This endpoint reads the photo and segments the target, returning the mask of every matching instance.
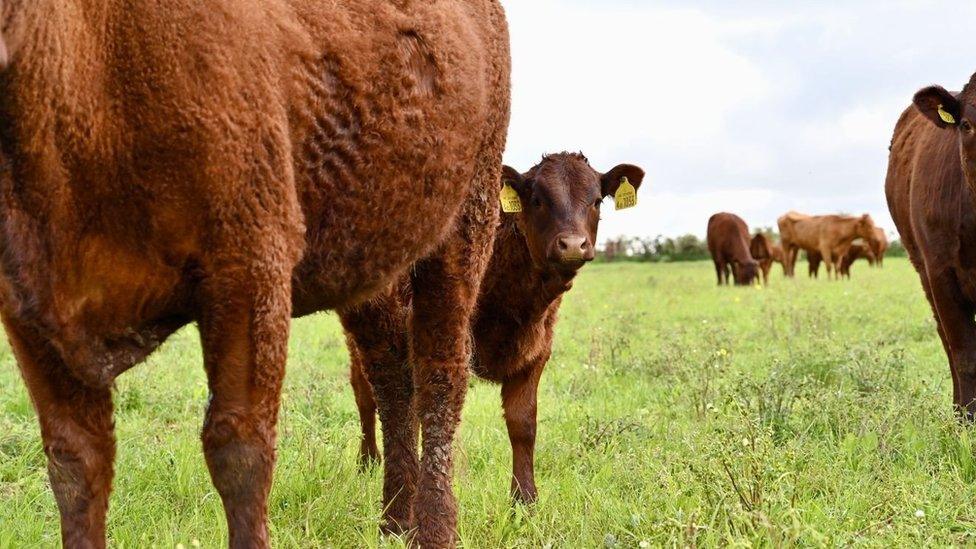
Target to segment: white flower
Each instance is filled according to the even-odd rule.
[[[650,544],[648,541],[642,541],[639,543],[639,547],[642,549],[646,549],[652,546]]]
[[[918,518],[924,518],[925,516],[925,512],[921,509],[919,509],[915,511],[915,516]]]

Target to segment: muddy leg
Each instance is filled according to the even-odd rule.
[[[511,493],[514,500],[532,504],[538,498],[534,478],[534,452],[537,423],[537,391],[540,378],[548,357],[544,357],[518,375],[503,382],[502,396],[505,419],[512,448],[513,462],[513,475],[511,485]]]
[[[356,345],[363,365],[363,371],[372,389],[382,427],[384,467],[383,501],[384,521],[381,531],[400,535],[413,527],[412,503],[419,475],[419,463],[417,453],[418,426],[413,404],[413,380],[408,358],[408,346],[406,328],[406,312],[395,294],[389,293],[353,309],[340,312],[340,319],[347,333],[351,346]]]
[[[276,424],[286,360],[291,311],[290,280],[291,270],[282,268],[276,272],[260,272],[260,268],[227,273],[216,273],[208,277],[204,291],[206,303],[199,325],[211,398],[207,410],[201,439],[212,480],[223,501],[232,548],[268,547],[267,502],[275,460]]]
[[[109,387],[94,388],[86,386],[72,376],[56,351],[32,330],[3,319],[21,371],[39,418],[44,449],[47,458],[50,483],[60,512],[62,543],[65,548],[102,548],[106,546],[105,525],[109,494],[111,490],[115,452],[115,443],[111,392]]]

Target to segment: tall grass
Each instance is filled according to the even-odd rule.
[[[949,371],[916,276],[905,259],[890,259],[882,271],[857,264],[850,282],[785,281],[777,271],[768,290],[716,288],[710,263],[591,265],[564,302],[555,349],[541,387],[537,467],[540,501],[533,508],[509,506],[510,452],[496,385],[472,382],[457,446],[455,487],[461,504],[460,535],[464,547],[622,547],[690,545],[831,545],[908,546],[976,543],[976,436],[951,414]],[[182,330],[147,362],[119,379],[116,401],[119,454],[109,525],[110,544],[119,547],[218,547],[227,543],[222,509],[207,475],[197,436],[207,396],[196,330]],[[280,547],[374,547],[403,545],[378,538],[380,471],[357,472],[358,422],[347,380],[347,358],[337,321],[329,314],[295,322],[281,421],[279,459],[270,507],[274,543]],[[58,516],[47,482],[36,420],[8,348],[0,349],[0,547],[55,546],[58,542]]]

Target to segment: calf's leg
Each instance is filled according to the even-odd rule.
[[[364,366],[358,350],[354,349],[350,345],[350,378],[360,419],[361,429],[360,461],[363,468],[367,467],[372,463],[380,460],[380,455],[376,443],[376,403],[373,396],[371,387],[363,370]]]
[[[384,466],[383,498],[384,520],[381,531],[399,535],[413,528],[412,504],[419,475],[419,464],[417,452],[418,426],[413,404],[414,390],[412,372],[408,360],[408,345],[405,313],[394,293],[388,293],[355,308],[341,311],[339,316],[350,342],[349,346],[356,348],[363,365],[362,371],[372,389],[382,427]]]
[[[206,304],[199,322],[210,394],[202,435],[203,448],[213,483],[222,499],[228,524],[230,548],[268,548],[267,503],[275,460],[276,424],[285,369],[291,309],[290,286],[291,268],[282,267],[271,272],[258,268],[211,275],[207,279],[204,291]]]
[[[115,445],[111,389],[107,387],[94,388],[86,386],[71,375],[56,351],[31,329],[5,318],[4,322],[23,377],[39,417],[44,450],[47,457],[50,483],[60,512],[62,544],[67,548],[102,548],[106,546],[105,525],[109,494],[111,490]]]
[[[950,368],[954,371],[954,378],[958,386],[955,392],[955,405],[965,419],[972,420],[976,414],[976,321],[974,321],[974,305],[967,300],[958,285],[954,273],[948,270],[929,274],[928,279],[933,303],[937,313],[939,325],[948,344]]]
[[[534,479],[534,452],[537,423],[537,396],[538,384],[549,356],[545,356],[514,377],[504,381],[501,390],[505,420],[512,448],[513,470],[511,485],[511,494],[514,500],[529,503],[536,502],[537,492]]]

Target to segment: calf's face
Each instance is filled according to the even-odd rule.
[[[523,234],[534,265],[537,269],[572,277],[586,262],[594,260],[601,206],[604,198],[614,195],[625,178],[638,190],[644,177],[644,171],[633,165],[619,165],[605,174],[596,172],[582,155],[563,153],[544,157],[540,163],[524,174],[508,166],[503,168],[503,183],[510,185],[518,193],[523,211],[517,214],[517,226]]]
[[[963,171],[970,187],[976,192],[976,108],[966,102],[958,100],[955,95],[949,92],[940,86],[933,86],[922,89],[914,95],[913,102],[918,111],[939,128],[955,132],[958,140]]]

